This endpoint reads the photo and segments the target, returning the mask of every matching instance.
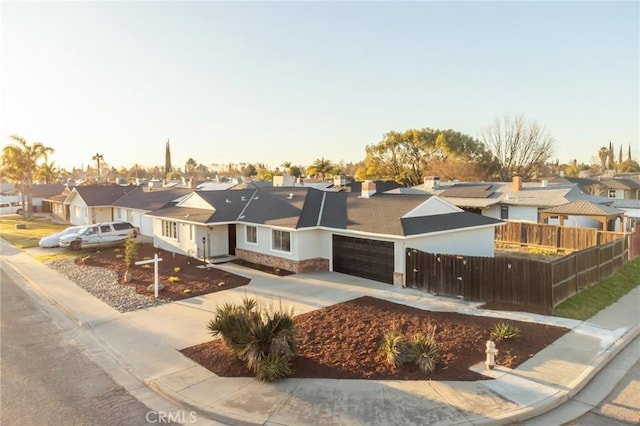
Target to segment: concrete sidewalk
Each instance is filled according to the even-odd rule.
[[[640,290],[636,289],[608,308],[586,322],[522,313],[485,311],[468,302],[439,298],[409,289],[397,289],[390,286],[337,273],[302,274],[279,278],[233,265],[220,266],[232,272],[251,276],[252,282],[249,286],[175,302],[143,310],[121,314],[23,252],[0,240],[2,264],[11,266],[52,303],[98,340],[114,361],[112,368],[129,372],[160,394],[196,410],[206,417],[228,424],[279,424],[284,425],[377,424],[503,424],[528,419],[553,408],[573,397],[600,369],[640,332]],[[430,310],[457,312],[547,323],[571,328],[570,332],[513,371],[497,367],[492,373],[494,380],[467,382],[290,379],[271,384],[251,378],[225,378],[217,376],[183,356],[178,350],[210,339],[205,326],[219,305],[228,301],[239,302],[245,295],[286,307],[293,303],[297,314],[365,295],[369,295]]]

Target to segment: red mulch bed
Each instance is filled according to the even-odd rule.
[[[159,281],[165,287],[159,294],[159,298],[173,301],[247,285],[251,279],[230,273],[214,267],[206,268],[197,268],[203,264],[200,260],[156,248],[151,244],[137,244],[137,260],[153,259],[156,252],[163,260],[158,263]],[[128,283],[124,283],[124,275],[127,268],[124,261],[124,246],[114,248],[108,248],[93,252],[87,252],[88,259],[85,254],[84,265],[108,268],[117,272],[121,283],[135,287],[138,293],[153,296],[153,291],[147,291],[148,286],[154,283],[154,271],[153,264],[133,266],[130,270],[132,280]],[[169,277],[178,277],[178,282],[170,282]],[[80,264],[84,261],[80,257],[76,259],[76,263]],[[180,268],[177,272],[175,268]]]
[[[489,337],[489,328],[499,320],[490,318],[426,311],[370,297],[362,297],[297,316],[296,320],[300,333],[300,353],[294,364],[294,378],[321,378],[419,380],[425,379],[470,381],[487,378],[467,369],[472,365],[485,360],[485,344]],[[159,296],[167,300],[177,300],[246,285],[250,279],[214,268],[196,268],[203,263],[196,259],[154,248],[151,244],[138,244],[138,260],[152,259],[155,253],[164,260],[159,263],[159,281],[166,286]],[[417,333],[426,331],[431,324],[436,326],[436,338],[440,345],[442,356],[436,372],[426,375],[410,365],[400,369],[385,364],[384,355],[378,350],[383,333],[396,329],[409,338]],[[522,336],[512,341],[498,342],[497,364],[514,368],[567,332],[567,329],[525,322],[511,321],[520,328]],[[182,350],[184,354],[220,376],[231,377],[247,377],[252,375],[241,362],[229,355],[221,340],[217,339]],[[124,246],[86,253],[89,257],[84,260],[85,265],[109,268],[117,272],[122,283],[126,269],[124,261]],[[150,268],[136,266],[131,269],[132,279],[127,285],[134,286],[139,293],[153,295],[146,289],[153,281],[153,264]],[[487,303],[486,307],[505,310],[531,310],[520,307]],[[172,283],[168,281],[170,276],[177,276],[179,281]]]
[[[296,316],[300,339],[300,353],[293,365],[295,378],[372,379],[403,380],[445,380],[474,381],[488,378],[469,370],[470,366],[485,360],[485,344],[489,337],[489,330],[499,319],[465,315],[454,313],[431,312],[370,297],[361,297],[356,299]],[[406,366],[400,369],[387,365],[384,356],[378,349],[384,332],[398,330],[409,340],[414,334],[427,331],[430,326],[436,326],[436,336],[442,355],[436,371],[430,374],[423,373],[413,366]],[[521,329],[521,336],[515,339],[496,343],[498,350],[497,364],[510,368],[515,368],[568,331],[564,328],[517,321],[508,321]],[[182,350],[183,354],[220,376],[229,377],[246,377],[252,375],[241,362],[230,356],[220,338]]]

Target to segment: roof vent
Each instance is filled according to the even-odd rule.
[[[361,194],[360,198],[368,198],[376,193],[376,183],[368,180],[367,180],[362,183],[361,190]]]
[[[241,196],[241,201],[246,201],[246,197],[245,196]]]
[[[288,199],[292,199],[294,196],[294,194],[293,193],[289,193],[288,198]]]
[[[231,200],[227,198],[225,201],[227,203],[231,203],[232,201]]]

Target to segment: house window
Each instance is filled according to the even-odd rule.
[[[191,224],[190,226],[189,224],[189,241],[194,241],[195,239],[195,225]]]
[[[127,221],[132,222],[133,220],[133,211],[128,209],[126,211]]]
[[[501,206],[500,217],[500,219],[507,220],[509,217],[509,207],[507,206]]]
[[[79,206],[74,206],[74,216],[76,217],[80,217],[81,215],[81,207]]]
[[[257,244],[257,228],[254,226],[247,226],[246,229],[246,242],[249,243]]]
[[[272,249],[278,251],[291,252],[290,236],[290,232],[277,230],[272,230]]]
[[[608,197],[611,198],[616,198],[616,190],[612,189],[611,188],[608,192]]]
[[[162,236],[170,238],[177,239],[177,224],[176,222],[168,221],[162,221]]]

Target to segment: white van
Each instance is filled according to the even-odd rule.
[[[17,201],[8,202],[6,201],[2,201],[4,202],[0,202],[0,214],[15,214],[22,215],[23,213],[22,203]]]
[[[84,226],[78,233],[62,236],[59,240],[59,246],[76,250],[87,248],[97,248],[113,246],[123,244],[130,236],[137,237],[138,231],[130,222],[108,222],[104,223]]]

